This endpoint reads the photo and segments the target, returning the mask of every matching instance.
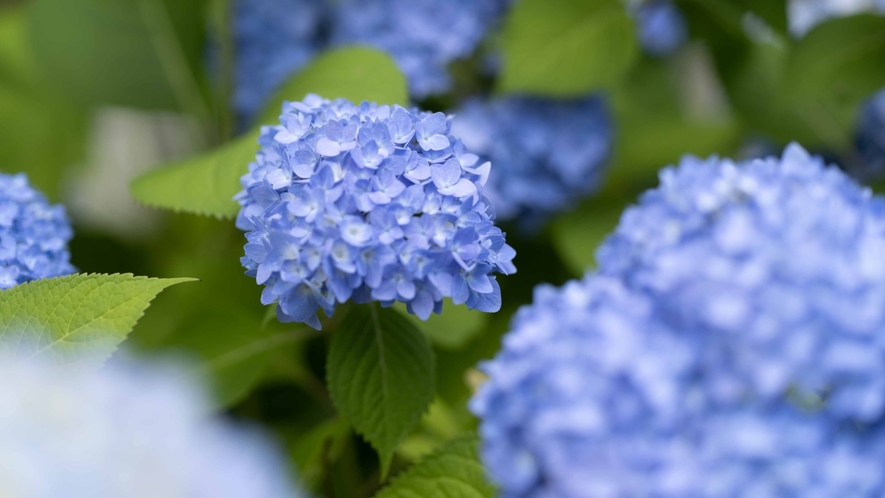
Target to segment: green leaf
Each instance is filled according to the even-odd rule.
[[[241,189],[239,178],[248,171],[248,164],[254,160],[258,147],[258,131],[253,131],[209,153],[177,163],[161,169],[154,170],[136,179],[131,185],[131,194],[139,201],[149,206],[167,209],[175,211],[222,218],[234,218],[240,208],[232,198]]]
[[[398,104],[404,106],[408,104],[408,93],[406,81],[393,59],[385,53],[368,47],[353,46],[329,50],[318,57],[305,69],[284,84],[258,119],[259,123],[278,123],[282,101],[302,100],[308,93],[315,93],[329,99],[344,98],[358,104],[364,100],[383,104]]]
[[[479,441],[474,437],[463,437],[453,441],[415,465],[399,476],[388,486],[376,495],[376,498],[490,498],[495,497],[495,489],[485,479],[486,472],[478,457]]]
[[[204,117],[207,111],[199,80],[205,40],[204,29],[205,2],[200,0],[36,0],[30,4],[30,31],[38,61],[53,80],[77,99],[92,103],[102,103],[145,108],[176,108],[195,112]]]
[[[18,358],[25,359],[41,355],[52,355],[66,361],[81,361],[100,362],[105,360],[127,336],[155,296],[170,285],[196,280],[187,278],[161,279],[134,276],[130,274],[116,275],[80,274],[30,282],[0,292],[0,345],[14,349]]]
[[[861,15],[829,21],[817,27],[800,40],[790,53],[786,71],[786,95],[802,100],[836,100],[847,105],[855,105],[885,85],[885,16]]]
[[[522,0],[513,9],[506,22],[502,38],[503,68],[498,88],[503,93],[526,92],[560,96],[574,96],[602,88],[614,86],[628,70],[638,53],[632,20],[628,17],[625,6],[618,0]]]
[[[248,164],[253,160],[258,147],[259,130],[254,130],[220,148],[203,155],[185,160],[151,172],[137,179],[131,186],[132,196],[146,205],[183,212],[232,219],[240,209],[232,197],[241,189],[239,178],[248,171]],[[263,113],[262,122],[276,122],[282,102],[286,100],[300,100],[308,93],[317,93],[329,98],[346,98],[355,102],[365,100],[390,104],[406,104],[408,97],[405,80],[392,60],[385,54],[368,48],[351,47],[332,50],[322,55],[285,85],[273,103]]]
[[[327,363],[327,382],[332,400],[338,409],[379,453],[382,475],[386,476],[394,452],[399,444],[418,422],[432,400],[434,392],[434,357],[428,341],[409,321],[393,310],[380,308],[373,304],[355,307],[342,322],[333,336]]]

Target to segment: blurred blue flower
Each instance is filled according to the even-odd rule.
[[[282,83],[310,61],[324,43],[322,34],[329,8],[324,0],[234,0],[234,34],[236,54],[236,79],[234,107],[243,123],[250,123],[257,113],[263,109],[269,99]]]
[[[25,174],[11,175],[0,174],[0,291],[28,281],[59,276],[73,273],[76,269],[69,263],[70,256],[67,246],[73,234],[63,206],[57,205],[49,205],[45,196],[31,187]]]
[[[682,46],[688,39],[688,29],[686,21],[678,7],[668,0],[652,0],[641,3],[637,6],[634,13],[637,23],[637,28],[640,45],[646,53],[656,56],[665,56],[674,52]]]
[[[493,201],[499,219],[519,218],[530,225],[536,225],[551,214],[567,209],[580,199],[591,193],[600,185],[605,164],[610,156],[613,139],[613,127],[607,106],[600,97],[590,96],[579,99],[562,101],[531,97],[513,97],[487,101],[473,100],[456,112],[452,132],[462,140],[468,149],[491,161],[495,165],[491,172],[486,194]]]
[[[390,53],[408,79],[412,95],[420,99],[431,95],[447,92],[451,83],[447,68],[451,62],[471,56],[492,26],[497,22],[513,0],[339,0],[333,22],[332,42],[340,44],[360,43],[370,45]]]
[[[599,251],[600,273],[557,289],[545,285],[536,289],[533,305],[519,311],[497,357],[482,367],[489,377],[470,405],[482,421],[483,459],[506,497],[776,497],[883,496],[885,479],[879,468],[885,453],[885,343],[879,335],[885,324],[885,202],[793,144],[782,155],[738,164],[725,160],[688,158],[661,173],[661,186],[644,194],[639,205],[626,211],[617,230]]]
[[[332,102],[310,94],[304,101],[284,104],[280,126],[264,128],[260,141],[262,148],[242,179],[244,190],[236,196],[242,207],[236,225],[248,233],[243,264],[264,288],[262,303],[277,303],[280,320],[303,322],[319,329],[318,308],[331,315],[337,303],[379,301],[386,306],[396,301],[405,302],[409,311],[424,319],[441,310],[443,297],[450,297],[454,303],[489,312],[498,311],[501,301],[500,289],[493,272],[513,273],[515,251],[505,243],[504,233],[493,225],[494,211],[483,193],[491,163],[481,163],[449,131],[450,119],[441,113],[432,114],[365,102],[358,106],[341,99]]]
[[[741,398],[747,392],[775,400],[789,394],[806,398],[827,395],[827,411],[832,416],[861,423],[879,419],[885,410],[885,342],[878,335],[885,325],[885,203],[842,173],[792,143],[780,158],[770,157],[736,164],[729,160],[684,158],[679,166],[661,171],[661,186],[642,195],[639,205],[626,210],[617,229],[596,253],[601,273],[618,277],[656,296],[665,317],[675,327],[696,332],[698,342],[712,336],[723,343],[720,369],[724,371],[720,398]]]
[[[203,392],[181,368],[168,365],[155,368],[129,361],[114,363],[98,371],[82,369],[47,361],[18,361],[4,353],[0,365],[0,441],[0,493],[5,498],[204,497],[280,498],[300,496],[291,481],[285,460],[268,441],[256,433],[210,417],[211,404]]]
[[[868,179],[881,179],[885,174],[885,88],[868,100],[862,109],[856,133],[855,141],[859,162],[852,167],[852,173],[861,178]]]

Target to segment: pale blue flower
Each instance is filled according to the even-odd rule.
[[[0,174],[0,291],[28,281],[65,275],[76,271],[69,261],[68,244],[73,234],[63,206],[49,204],[45,196],[31,187],[25,174],[11,175]]]
[[[461,139],[469,150],[492,162],[495,166],[490,173],[486,194],[493,201],[499,219],[519,218],[530,225],[537,224],[556,212],[564,211],[599,187],[613,144],[613,127],[607,106],[599,96],[562,101],[533,97],[512,97],[486,101],[476,100],[469,102],[456,112],[452,132]]]
[[[6,498],[188,498],[201,497],[296,498],[301,495],[293,485],[284,456],[262,435],[210,416],[211,404],[204,391],[180,368],[169,364],[161,367],[121,361],[97,371],[53,363],[47,360],[23,362],[3,353],[0,365],[0,442],[0,494]]]
[[[304,101],[284,104],[280,126],[264,128],[260,141],[262,149],[242,180],[244,190],[236,197],[242,207],[236,225],[248,233],[243,265],[264,289],[262,303],[277,303],[280,320],[303,322],[319,328],[317,311],[321,308],[331,316],[337,303],[379,301],[385,306],[397,301],[405,303],[409,311],[424,319],[441,310],[443,296],[484,312],[496,312],[501,305],[500,289],[493,273],[513,273],[515,251],[505,243],[504,233],[493,225],[493,211],[483,192],[491,164],[481,163],[449,131],[450,119],[441,113],[427,113],[365,102],[358,106],[341,99],[332,102],[311,94]]]

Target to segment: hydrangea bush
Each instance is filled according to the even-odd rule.
[[[28,281],[65,275],[75,271],[70,262],[70,254],[67,246],[73,235],[64,207],[59,205],[50,205],[44,195],[31,187],[26,176],[22,174],[14,175],[0,174],[0,291]]]
[[[274,446],[259,433],[209,417],[211,404],[202,389],[178,366],[169,365],[151,367],[132,361],[118,361],[98,371],[73,368],[49,361],[16,361],[10,351],[5,351],[0,362],[0,372],[4,379],[0,393],[0,494],[8,498],[95,497],[181,497],[214,496],[264,498],[300,497],[293,485],[285,462]]]
[[[342,99],[330,101],[311,94],[303,102],[285,103],[279,126],[265,127],[260,140],[262,148],[242,179],[243,191],[236,195],[241,207],[236,226],[248,232],[243,265],[264,289],[262,303],[277,303],[280,320],[304,322],[316,328],[320,326],[316,313],[321,308],[331,316],[337,303],[379,301],[385,306],[397,301],[405,303],[409,311],[424,319],[441,310],[443,296],[481,311],[496,312],[501,306],[500,288],[493,273],[513,274],[515,251],[505,243],[504,234],[493,224],[494,212],[483,190],[489,175],[491,163],[480,163],[449,130],[451,121],[445,115],[363,102],[359,106]]]
[[[532,306],[520,310],[497,358],[484,367],[490,378],[471,404],[481,418],[485,461],[507,497],[660,496],[877,496],[885,492],[885,482],[877,464],[885,447],[881,425],[885,407],[885,349],[877,335],[885,321],[885,266],[877,256],[885,246],[885,202],[794,144],[783,155],[736,164],[728,160],[688,158],[661,173],[661,186],[642,195],[639,205],[626,211],[619,227],[598,252],[600,273],[561,288],[539,287]]]
[[[486,191],[501,219],[520,218],[531,226],[553,214],[567,209],[600,186],[606,163],[611,153],[613,138],[613,126],[606,103],[600,96],[593,96],[562,101],[533,97],[520,96],[486,101],[476,100],[466,103],[455,115],[452,131],[471,150],[494,164]]]

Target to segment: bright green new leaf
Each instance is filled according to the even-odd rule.
[[[104,361],[127,336],[155,296],[170,285],[196,280],[187,278],[161,279],[134,276],[130,274],[115,275],[79,274],[70,276],[33,281],[0,292],[0,347],[11,348],[17,358],[26,359],[40,355],[52,355],[67,362],[86,361],[98,363]]]
[[[451,442],[409,469],[398,477],[388,486],[376,495],[377,498],[493,498],[495,491],[485,478],[486,472],[478,457],[478,440],[474,437],[462,437]]]
[[[248,171],[248,164],[253,160],[258,147],[258,131],[254,130],[220,148],[203,155],[185,160],[161,169],[155,170],[137,179],[131,186],[133,196],[146,205],[183,212],[229,218],[236,216],[239,207],[232,197],[241,189],[239,178]],[[355,102],[366,100],[380,103],[405,104],[408,99],[406,82],[393,61],[383,53],[363,47],[350,47],[330,51],[320,56],[285,85],[263,114],[260,123],[276,123],[283,100],[300,100],[308,93],[316,93],[328,98],[346,98]]]
[[[30,33],[38,61],[55,83],[77,99],[92,103],[103,103],[154,109],[165,108],[186,110],[204,118],[209,118],[201,85],[201,70],[205,45],[205,0],[35,0],[29,4]]]
[[[802,100],[821,101],[828,102],[833,101],[850,106],[854,106],[877,90],[885,86],[885,17],[870,15],[861,15],[828,21],[812,30],[791,50],[786,70],[786,95]]]
[[[338,409],[379,453],[382,474],[386,476],[395,449],[418,422],[432,400],[434,392],[434,356],[426,337],[410,322],[392,309],[379,309],[375,304],[355,307],[342,322],[334,334],[327,362],[327,382],[332,400]]]
[[[634,27],[623,3],[618,0],[522,0],[513,9],[506,22],[502,43],[504,63],[498,89],[504,93],[524,92],[560,96],[573,96],[615,85],[631,66],[638,52]]]

